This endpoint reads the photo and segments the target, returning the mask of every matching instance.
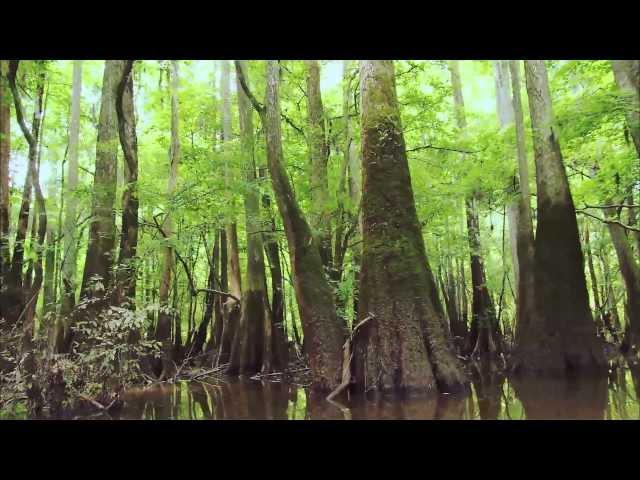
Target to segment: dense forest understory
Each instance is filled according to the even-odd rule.
[[[1,60],[0,65],[0,418],[17,414],[31,418],[73,418],[77,412],[95,411],[121,418],[297,418],[394,418],[510,418],[511,394],[528,418],[591,418],[626,418],[626,390],[640,391],[640,60],[516,61],[374,61]],[[165,412],[148,399],[160,393],[174,398]],[[389,394],[422,402],[394,405]],[[565,402],[551,414],[544,402]],[[304,406],[298,408],[299,388],[304,388]]]

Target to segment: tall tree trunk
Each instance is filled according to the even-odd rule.
[[[467,344],[466,353],[481,354],[492,354],[500,353],[502,342],[501,335],[497,321],[493,304],[486,282],[486,275],[481,250],[479,219],[477,208],[477,195],[474,191],[465,201],[468,238],[469,245],[473,295],[472,300],[472,321]],[[458,61],[451,61],[449,65],[453,90],[456,121],[463,136],[466,129],[466,119],[459,70]]]
[[[71,107],[71,112],[69,124],[68,159],[67,176],[65,184],[66,203],[63,232],[62,277],[63,290],[61,302],[61,316],[57,322],[55,338],[55,349],[59,352],[64,349],[64,341],[69,335],[69,323],[67,317],[71,312],[75,304],[77,263],[77,241],[76,228],[78,204],[75,192],[78,186],[79,171],[78,166],[78,150],[80,123],[80,109],[82,85],[82,60],[75,60],[73,66],[73,73]]]
[[[494,70],[494,76],[496,88],[496,109],[501,130],[504,130],[514,123],[514,111],[510,95],[509,68],[508,61],[501,60],[493,62]],[[519,220],[518,200],[519,195],[514,195],[507,205],[507,216],[514,277],[515,283],[518,284],[519,280],[519,265],[517,253],[517,227]],[[510,182],[510,187],[516,194],[518,189],[518,180],[517,173],[515,173]],[[517,172],[517,165],[515,165],[515,171]]]
[[[357,223],[354,235],[354,239],[361,239],[362,235],[362,210],[360,207],[362,192],[362,168],[359,148],[359,144],[354,139],[354,131],[349,117],[348,129],[345,132],[345,148],[349,149],[348,178],[349,196],[351,205],[357,209],[356,217],[352,220]],[[351,250],[352,254],[352,265],[354,273],[353,312],[354,318],[357,318],[359,293],[361,260],[362,250],[362,243],[358,242]],[[352,93],[351,86],[349,81],[352,77],[350,71],[352,68],[350,61],[344,61],[343,66],[343,80],[344,84],[343,99],[343,105],[352,104],[348,111],[355,110],[355,106],[352,100]]]
[[[518,212],[517,219],[517,237],[516,242],[519,274],[517,282],[516,345],[518,342],[521,328],[525,328],[534,313],[535,298],[534,293],[534,244],[533,227],[531,213],[528,163],[526,153],[524,121],[520,89],[520,70],[518,61],[509,61],[509,67],[511,75],[512,101],[515,121],[519,195],[517,201]]]
[[[90,284],[97,277],[107,291],[111,287],[112,279],[112,270],[115,241],[115,217],[114,210],[117,176],[118,131],[116,109],[116,98],[118,84],[122,76],[125,61],[117,60],[106,60],[104,70],[96,152],[96,159],[92,203],[92,221],[89,234],[89,240],[85,263],[82,285],[82,295],[89,294]]]
[[[629,105],[626,111],[627,126],[631,134],[638,155],[640,158],[640,60],[613,60],[612,67],[616,83],[618,87],[623,93],[629,97]]]
[[[626,309],[629,321],[623,344],[625,352],[633,353],[637,353],[639,349],[640,339],[640,264],[636,255],[634,255],[630,242],[623,227],[616,223],[608,223],[607,225],[617,256],[621,274],[624,281],[627,297]],[[617,216],[616,207],[606,209],[606,215],[610,221],[618,221]]]
[[[125,186],[122,201],[122,230],[118,262],[118,299],[119,303],[126,301],[135,309],[136,285],[136,255],[138,239],[138,210],[139,204],[137,192],[138,170],[138,155],[136,125],[133,96],[133,60],[126,60],[124,68],[118,86],[116,108],[117,112],[119,137],[124,156]]]
[[[162,343],[163,359],[162,378],[167,378],[173,375],[174,369],[172,354],[171,332],[172,316],[169,312],[169,292],[171,287],[175,264],[174,257],[175,253],[172,245],[168,244],[163,248],[163,267],[159,291],[159,300],[160,308],[155,338]],[[178,96],[179,82],[177,61],[173,60],[171,64],[171,134],[170,159],[170,169],[167,189],[168,209],[162,227],[165,239],[169,242],[173,235],[173,219],[170,211],[172,198],[176,189],[180,156]]]
[[[263,107],[250,92],[242,75],[242,71],[236,62],[236,69],[243,89],[260,115],[265,131],[268,165],[279,211],[282,216],[288,243],[298,307],[306,341],[312,379],[313,388],[319,390],[333,389],[339,384],[342,370],[342,348],[346,334],[346,326],[337,318],[333,292],[324,275],[322,262],[317,241],[313,237],[311,230],[296,200],[283,163],[281,132],[281,117],[279,95],[279,65],[277,61],[267,60],[266,91],[266,103]]]
[[[318,241],[322,261],[325,269],[329,269],[331,265],[331,214],[329,207],[327,166],[328,160],[328,149],[326,139],[324,119],[324,111],[321,97],[320,82],[320,66],[318,60],[305,60],[306,74],[308,123],[309,131],[308,137],[309,141],[310,160],[311,200],[310,225]]]
[[[240,298],[242,293],[238,243],[237,234],[237,227],[235,221],[229,221],[226,226],[226,234],[228,245],[228,260],[230,291],[234,296]],[[232,138],[232,124],[231,105],[230,82],[230,61],[223,61],[221,82],[222,106],[223,142],[229,142]],[[229,155],[227,155],[225,162],[225,175],[228,182],[231,177],[231,171],[229,165]],[[233,201],[230,206],[231,214],[233,213]],[[230,297],[228,300],[233,301]]]
[[[427,259],[420,225],[415,207],[396,93],[393,61],[362,61],[360,67],[363,190],[363,251],[360,283],[359,322],[366,322],[355,338],[354,359],[354,376],[357,387],[366,391],[371,389],[380,391],[407,390],[420,392],[435,391],[454,391],[464,388],[467,380],[443,329],[443,319],[434,304],[431,292],[435,284]]]
[[[596,335],[595,325],[589,307],[583,260],[574,206],[556,132],[554,128],[552,108],[546,68],[543,61],[524,61],[532,125],[536,168],[538,218],[535,242],[535,283],[536,313],[522,333],[517,352],[516,368],[561,373],[569,371],[596,370],[602,369],[605,363],[601,344]]]

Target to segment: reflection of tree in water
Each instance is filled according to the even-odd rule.
[[[341,419],[366,420],[394,420],[398,419],[415,420],[450,419],[461,419],[464,411],[465,396],[457,395],[410,395],[386,394],[377,392],[368,395],[364,394],[356,394],[351,396],[345,404],[337,402],[329,402],[321,395],[307,393],[307,417],[314,420]]]
[[[521,377],[510,380],[516,394],[523,406],[527,419],[603,419],[607,402],[607,376],[593,376],[586,377],[566,378]]]
[[[495,363],[481,359],[479,362],[474,362],[471,366],[471,379],[476,392],[478,408],[481,420],[495,420],[500,418],[503,392],[503,386],[505,379],[504,375],[496,369]]]

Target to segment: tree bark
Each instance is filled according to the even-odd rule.
[[[279,95],[279,63],[270,59],[267,63],[267,74],[266,103],[263,107],[249,91],[238,64],[236,68],[243,89],[260,115],[264,127],[267,146],[267,162],[279,211],[282,216],[288,243],[298,307],[306,341],[312,379],[312,388],[319,390],[330,390],[339,385],[342,368],[342,347],[346,334],[346,326],[340,322],[336,314],[333,292],[324,275],[322,263],[317,242],[313,237],[311,230],[294,196],[293,191],[284,167],[280,123],[281,119]]]
[[[555,128],[546,68],[543,61],[525,61],[525,70],[531,117],[536,166],[538,218],[535,242],[535,283],[536,313],[522,333],[517,349],[515,365],[517,369],[562,373],[573,371],[588,371],[601,370],[605,364],[602,346],[596,335],[595,325],[589,307],[582,252],[574,206]]]
[[[360,68],[363,191],[362,201],[363,221],[363,247],[358,322],[367,322],[354,341],[354,377],[357,388],[363,390],[391,391],[398,390],[421,392],[454,391],[464,388],[467,380],[447,340],[440,312],[436,309],[431,293],[435,284],[427,259],[420,225],[415,207],[396,94],[393,61],[361,61]]]

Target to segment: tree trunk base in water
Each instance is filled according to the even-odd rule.
[[[581,343],[574,339],[574,343],[567,345],[560,345],[558,340],[548,339],[541,340],[529,345],[517,347],[511,361],[511,369],[515,374],[533,373],[537,374],[566,375],[576,373],[601,373],[606,371],[607,363],[604,354],[604,345],[598,338],[594,338]]]

